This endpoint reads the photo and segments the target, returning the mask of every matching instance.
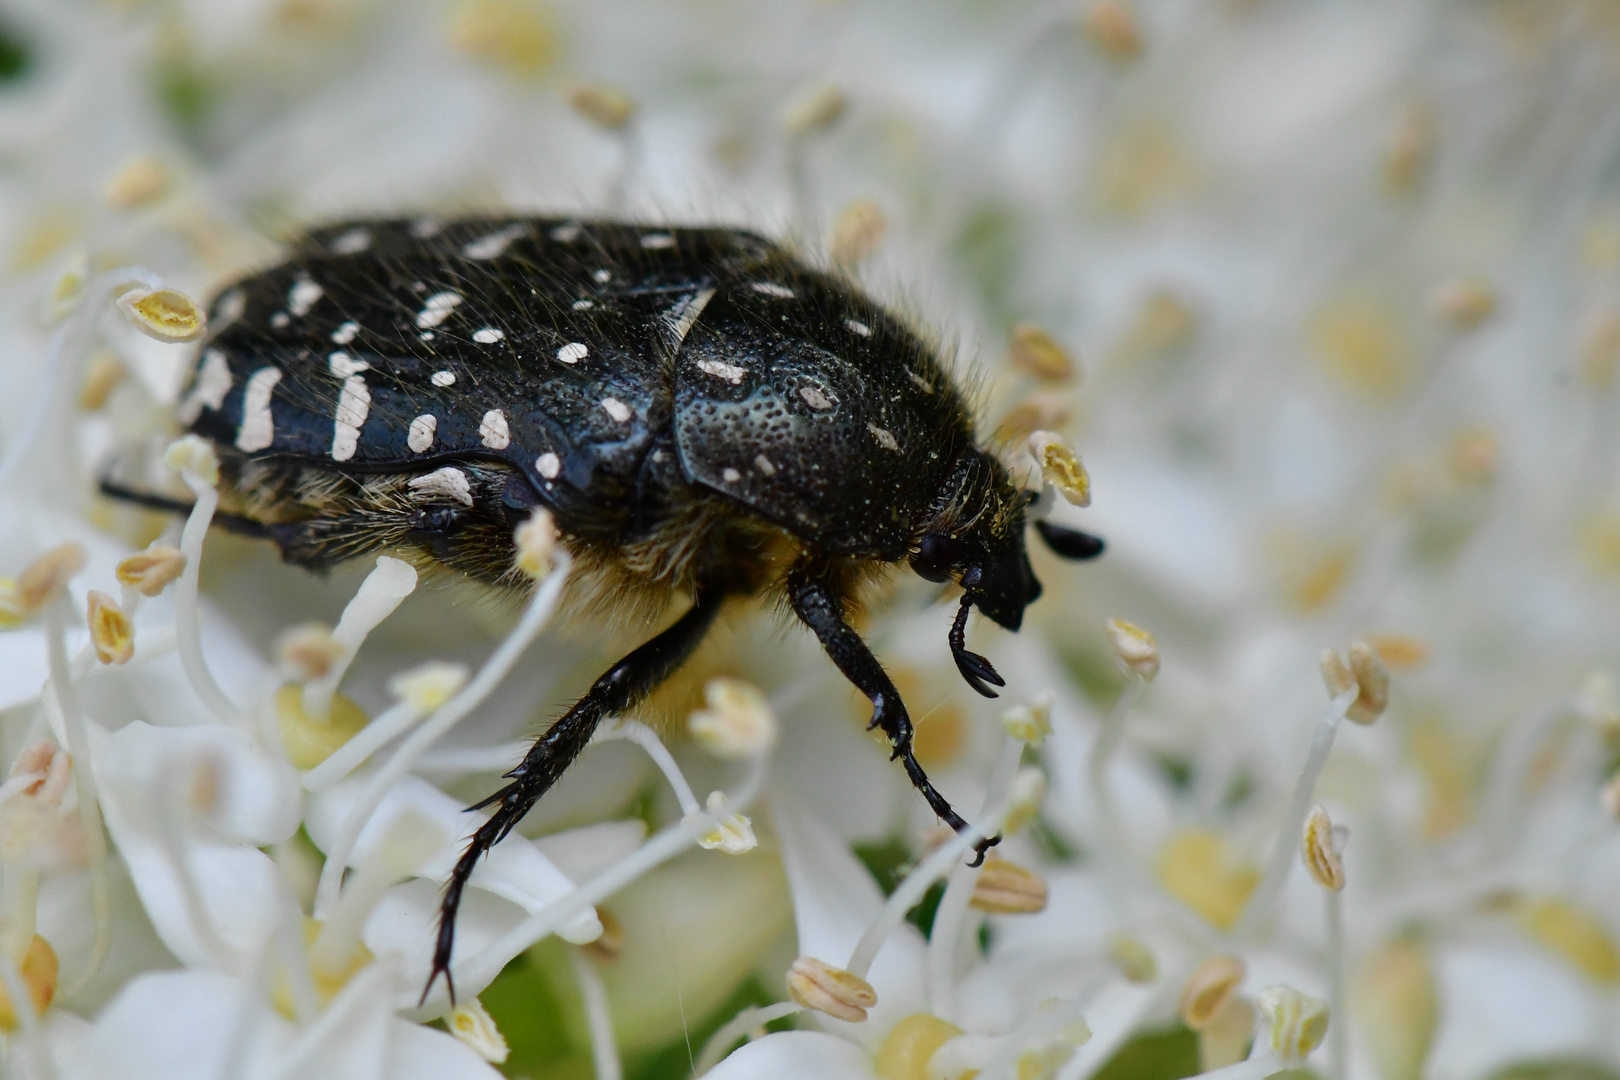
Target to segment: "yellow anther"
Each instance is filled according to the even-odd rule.
[[[410,703],[419,714],[426,715],[438,709],[464,686],[470,673],[465,664],[430,661],[400,673],[389,680],[388,688],[396,698]]]
[[[1110,59],[1121,62],[1134,60],[1143,53],[1144,45],[1138,21],[1130,8],[1118,0],[1094,0],[1082,13],[1082,28],[1087,37]]]
[[[151,290],[136,287],[118,297],[118,305],[142,332],[158,341],[168,343],[186,343],[201,337],[206,327],[206,313],[192,298],[177,290],[166,288]]]
[[[1048,431],[1036,431],[1028,439],[1029,452],[1041,469],[1044,480],[1058,490],[1070,504],[1082,507],[1090,506],[1090,480],[1079,456],[1055,433]]]
[[[1283,1061],[1292,1064],[1301,1062],[1322,1042],[1328,1028],[1329,1018],[1326,1002],[1303,994],[1289,986],[1278,984],[1263,989],[1257,997],[1257,1005],[1268,1023],[1270,1048]]]
[[[754,849],[758,843],[748,816],[740,813],[727,813],[725,796],[721,791],[710,792],[706,804],[706,812],[717,819],[714,825],[697,837],[698,844],[703,848],[733,855],[743,854]]]
[[[1145,681],[1152,681],[1159,671],[1160,657],[1156,640],[1151,633],[1127,621],[1115,618],[1108,621],[1105,626],[1111,654],[1115,667],[1128,678],[1137,677]]]
[[[1116,932],[1108,938],[1108,957],[1130,983],[1144,984],[1154,982],[1158,976],[1157,958],[1151,948],[1140,939],[1128,934]]]
[[[633,120],[636,110],[635,102],[630,96],[618,88],[603,84],[578,84],[568,89],[568,101],[570,106],[583,117],[599,127],[609,130],[619,130],[624,128]]]
[[[274,651],[279,669],[287,678],[300,683],[323,678],[347,653],[345,646],[334,638],[330,627],[320,622],[308,622],[291,627],[280,633],[275,640]]]
[[[1393,194],[1405,194],[1415,189],[1426,173],[1433,156],[1436,139],[1436,124],[1432,110],[1425,105],[1413,103],[1402,110],[1386,142],[1382,166],[1382,175],[1385,189]]]
[[[1035,913],[1045,910],[1048,900],[1047,882],[1034,872],[993,854],[985,862],[975,882],[969,903],[973,908],[993,914],[1010,914]]]
[[[1020,323],[1012,329],[1008,360],[1010,364],[1040,379],[1056,382],[1067,382],[1077,375],[1077,367],[1068,353],[1053,337],[1040,327],[1029,323]]]
[[[1435,290],[1430,299],[1430,307],[1434,315],[1455,329],[1462,331],[1472,330],[1480,326],[1496,312],[1499,306],[1499,297],[1495,288],[1488,282],[1475,278],[1466,278],[1444,284]]]
[[[1261,879],[1260,871],[1234,854],[1221,834],[1199,829],[1188,829],[1174,833],[1161,850],[1156,861],[1156,876],[1167,891],[1217,928],[1227,930],[1233,926]]]
[[[134,208],[154,202],[166,193],[170,184],[170,178],[167,170],[159,159],[150,155],[142,155],[125,161],[113,174],[104,190],[103,196],[108,205],[120,209]]]
[[[1358,688],[1358,695],[1346,712],[1347,719],[1365,725],[1373,724],[1389,706],[1389,680],[1388,671],[1376,650],[1364,640],[1352,643],[1349,652],[1349,665],[1332,649],[1323,650],[1320,659],[1322,677],[1330,697],[1337,697],[1353,688]]]
[[[1387,668],[1397,670],[1419,667],[1430,657],[1430,647],[1425,641],[1412,635],[1385,633],[1368,635],[1364,640],[1373,647]]]
[[[1320,886],[1335,891],[1343,890],[1345,879],[1342,862],[1336,847],[1333,825],[1324,808],[1318,805],[1312,807],[1305,821],[1301,843],[1302,859],[1312,879]]]
[[[1579,373],[1581,381],[1590,388],[1601,390],[1611,385],[1620,366],[1620,307],[1606,306],[1594,312],[1587,320],[1581,331],[1579,342]]]
[[[164,454],[164,463],[172,470],[183,473],[190,473],[207,484],[216,485],[219,480],[218,456],[213,446],[206,440],[196,435],[188,434],[176,440],[167,447]]]
[[[743,680],[722,677],[710,680],[705,686],[706,709],[695,710],[689,717],[689,728],[695,739],[711,753],[721,758],[734,759],[754,757],[767,752],[776,742],[778,731],[777,720],[765,696],[757,687]]]
[[[87,367],[79,389],[77,405],[88,413],[98,411],[104,406],[111,393],[123,380],[127,373],[125,366],[115,353],[106,349],[97,351]]]
[[[1594,913],[1570,901],[1554,897],[1519,900],[1514,911],[1517,922],[1526,934],[1544,948],[1560,956],[1596,983],[1607,986],[1620,985],[1620,950],[1605,923]]]
[[[936,1080],[928,1071],[929,1060],[941,1046],[963,1033],[960,1028],[932,1014],[918,1013],[902,1018],[892,1029],[877,1052],[874,1064],[874,1071],[879,1080]]]
[[[1248,1056],[1258,1014],[1253,1004],[1243,996],[1234,993],[1228,996],[1205,1027],[1198,1034],[1200,1070],[1207,1072],[1245,1060]]]
[[[500,1064],[506,1061],[510,1053],[508,1045],[493,1019],[476,996],[457,1004],[447,1019],[447,1027],[457,1039],[472,1049],[485,1060],[494,1064]]]
[[[842,267],[853,267],[869,256],[880,244],[887,230],[887,219],[879,205],[871,199],[863,198],[854,200],[844,207],[835,220],[831,231],[830,254],[833,262]]]
[[[0,581],[0,626],[15,626],[35,616],[85,566],[86,554],[81,545],[70,543],[49,550],[31,563],[14,582]]]
[[[58,961],[55,951],[47,941],[36,933],[32,938],[21,961],[17,966],[21,980],[28,993],[36,1017],[40,1016],[54,999],[58,983]],[[5,985],[0,982],[0,1031],[16,1031],[21,1019]]]
[[[1027,441],[1029,436],[1040,430],[1057,430],[1067,426],[1071,418],[1071,402],[1067,395],[1049,391],[1034,392],[1011,408],[998,423],[994,438],[997,442],[1012,446]]]
[[[791,100],[782,113],[781,122],[784,132],[795,137],[826,130],[838,121],[847,110],[848,102],[841,90],[832,85],[821,85],[807,90]]]
[[[452,11],[449,37],[452,47],[467,55],[503,68],[511,75],[525,77],[539,74],[550,66],[559,52],[558,35],[546,7],[533,0],[464,0]]]
[[[116,576],[120,584],[134,588],[142,595],[149,598],[159,595],[166,586],[181,577],[186,564],[186,555],[178,549],[167,546],[154,546],[127,557],[117,563]]]
[[[1043,694],[1027,705],[1013,706],[1002,713],[1000,719],[1008,736],[1036,747],[1043,743],[1045,736],[1052,734],[1051,712],[1053,700],[1050,694]]]
[[[1426,949],[1417,941],[1399,940],[1377,949],[1360,967],[1355,976],[1351,996],[1360,1041],[1373,1060],[1378,1075],[1391,1080],[1421,1080],[1440,1019],[1439,996],[1435,977]]]
[[[368,717],[353,701],[341,694],[333,694],[329,717],[323,721],[312,718],[304,710],[302,700],[302,686],[289,682],[278,689],[274,699],[278,730],[288,761],[298,769],[307,770],[317,766],[367,725]]]
[[[546,509],[537,507],[526,521],[517,528],[514,539],[517,552],[516,564],[519,570],[531,578],[538,580],[549,574],[554,566],[553,554],[558,540],[552,515]]]
[[[98,660],[103,664],[123,664],[128,662],[134,654],[134,629],[131,620],[112,597],[99,591],[91,591],[88,596],[87,618],[91,641]]]
[[[1209,1027],[1246,977],[1246,964],[1236,956],[1218,954],[1207,957],[1195,968],[1182,988],[1179,1000],[1179,1010],[1184,1025],[1196,1031],[1201,1031]]]
[[[793,962],[787,973],[787,988],[792,1000],[803,1006],[849,1022],[861,1022],[867,1018],[867,1011],[877,1004],[877,995],[871,985],[863,978],[845,970],[833,967],[813,957],[801,956]]]
[[[44,316],[47,325],[53,324],[75,309],[83,298],[85,288],[91,273],[88,257],[82,251],[67,259],[62,268],[55,278],[47,294]]]

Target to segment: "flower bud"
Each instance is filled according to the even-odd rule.
[[[778,733],[777,720],[764,694],[751,684],[742,680],[722,677],[710,680],[705,686],[706,709],[695,710],[687,721],[692,735],[707,750],[719,758],[734,759],[755,757],[766,752],[775,744]]]
[[[138,329],[148,336],[163,343],[183,343],[197,340],[206,329],[206,315],[200,306],[188,296],[176,290],[165,288],[152,290],[134,288],[121,295],[116,302]]]
[[[134,588],[142,595],[149,598],[159,595],[166,586],[179,578],[186,566],[186,556],[178,549],[167,546],[155,546],[129,556],[119,562],[116,569],[117,580],[123,585]]]
[[[846,970],[835,968],[809,956],[801,956],[793,962],[787,973],[787,985],[790,998],[800,1005],[849,1022],[861,1022],[867,1018],[867,1011],[877,1004],[877,996],[871,985],[864,979]]]
[[[1105,628],[1115,666],[1127,678],[1135,676],[1146,682],[1152,681],[1159,671],[1160,659],[1156,640],[1151,633],[1133,624],[1117,618],[1108,620]]]
[[[1078,455],[1055,433],[1042,430],[1033,433],[1028,440],[1029,451],[1041,469],[1044,480],[1055,488],[1071,504],[1082,507],[1090,506],[1090,479]]]
[[[134,630],[131,620],[112,597],[98,591],[91,591],[88,596],[87,618],[91,641],[98,661],[103,664],[125,664],[132,658],[134,651]]]

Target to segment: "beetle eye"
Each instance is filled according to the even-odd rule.
[[[1067,560],[1084,560],[1094,558],[1102,554],[1105,544],[1101,538],[1078,530],[1069,529],[1041,519],[1035,523],[1036,529],[1048,547],[1057,555]]]
[[[942,583],[949,580],[951,569],[960,562],[965,552],[965,546],[955,539],[940,535],[928,535],[921,540],[918,551],[910,560],[911,567],[919,576],[931,582]]]

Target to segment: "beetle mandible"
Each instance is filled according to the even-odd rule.
[[[933,350],[905,324],[851,285],[749,231],[558,219],[486,218],[349,221],[310,232],[283,262],[227,287],[212,304],[209,333],[178,409],[179,421],[219,450],[223,525],[275,541],[285,560],[317,569],[379,549],[404,549],[495,586],[516,587],[512,531],[537,505],[549,509],[575,565],[568,587],[573,603],[655,615],[676,597],[690,598],[684,614],[613,666],[534,743],[506,785],[471,808],[494,808],[454,867],[443,898],[432,979],[449,976],[457,907],[478,858],[510,831],[580,753],[604,718],[632,708],[688,659],[729,597],[758,595],[784,603],[815,634],[838,670],[873,703],[872,719],[933,811],[957,831],[966,826],[914,759],[909,713],[887,674],[848,620],[864,585],[890,565],[905,563],[923,578],[963,589],[948,643],[963,678],[986,697],[1004,682],[987,660],[964,647],[965,624],[972,606],[1011,631],[1041,591],[1024,549],[1028,495],[976,440],[966,400]],[[1101,553],[1101,540],[1040,520],[1036,528],[1057,554],[1076,560]],[[170,509],[185,508],[107,480],[107,493]]]

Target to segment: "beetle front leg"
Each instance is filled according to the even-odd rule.
[[[913,726],[906,708],[894,684],[862,638],[845,620],[842,609],[823,579],[800,567],[789,574],[787,582],[789,599],[798,617],[815,633],[832,662],[854,686],[872,702],[874,711],[868,728],[880,728],[888,737],[893,748],[891,759],[900,759],[912,783],[938,816],[958,833],[967,828],[969,823],[956,813],[944,796],[935,789],[913,753]],[[988,849],[1001,841],[999,835],[978,841],[974,866],[981,862]]]

